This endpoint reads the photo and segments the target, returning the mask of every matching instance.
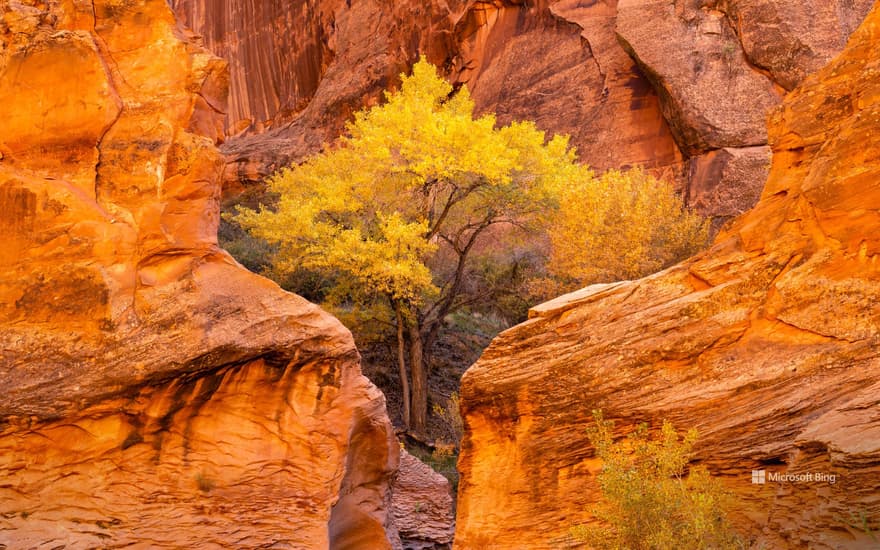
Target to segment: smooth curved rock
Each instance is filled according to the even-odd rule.
[[[456,548],[547,548],[564,544],[571,526],[590,521],[589,509],[599,496],[595,478],[599,466],[585,434],[592,409],[602,408],[622,431],[642,421],[672,420],[679,428],[697,427],[701,434],[695,457],[735,492],[738,504],[732,522],[753,545],[775,548],[873,548],[877,541],[861,525],[864,517],[873,531],[880,509],[875,493],[880,485],[880,236],[880,149],[876,148],[880,113],[880,8],[875,7],[842,55],[791,93],[770,120],[773,167],[758,206],[721,234],[708,252],[643,280],[592,286],[534,309],[530,320],[501,334],[465,375],[462,386],[462,409],[466,430],[461,453]],[[835,475],[835,482],[787,483],[773,481],[769,474]],[[763,485],[752,484],[752,470],[766,470],[769,480]]]
[[[214,142],[222,137],[226,81],[225,63],[194,43],[162,0],[97,0],[30,5],[0,1],[0,99],[5,122],[0,138],[0,221],[5,240],[0,250],[0,453],[0,544],[10,547],[57,546],[228,547],[363,548],[346,542],[355,534],[373,548],[391,547],[385,531],[389,482],[398,462],[397,448],[380,393],[361,375],[358,354],[348,330],[319,308],[244,270],[216,244],[221,176],[224,164]]]
[[[657,95],[631,59],[615,40],[614,28],[617,12],[613,3],[566,1],[523,3],[517,2],[474,3],[459,19],[455,29],[457,51],[452,79],[469,87],[478,109],[496,113],[499,122],[505,124],[515,120],[533,120],[541,129],[570,135],[583,161],[600,170],[638,164],[674,179],[682,175],[682,158],[661,112]]]

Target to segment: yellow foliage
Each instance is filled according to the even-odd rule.
[[[503,222],[523,226],[539,222],[555,205],[555,190],[571,175],[581,170],[566,137],[555,137],[545,145],[545,135],[530,123],[516,123],[497,129],[492,115],[473,118],[474,105],[466,88],[451,96],[452,88],[429,63],[421,59],[396,93],[387,93],[384,105],[359,112],[336,147],[301,164],[281,171],[269,180],[269,190],[281,197],[276,208],[240,209],[236,221],[256,236],[278,246],[274,269],[280,273],[303,269],[342,274],[369,295],[377,294],[415,306],[436,300],[460,286],[438,278],[427,266],[440,245],[455,251],[460,262],[466,261],[472,243],[486,227]]]
[[[581,286],[594,283],[639,278],[658,271],[694,254],[706,245],[708,238],[708,223],[695,213],[685,208],[669,184],[655,178],[639,169],[627,171],[610,170],[598,178],[586,177],[568,179],[559,189],[559,211],[551,224],[550,235],[552,250],[548,269],[558,279],[568,280]]]
[[[601,411],[592,411],[596,425],[588,430],[588,436],[603,464],[598,480],[603,498],[593,511],[599,524],[576,526],[571,530],[574,537],[588,543],[591,548],[613,550],[664,550],[672,548],[684,550],[730,550],[747,547],[729,524],[726,512],[732,500],[719,481],[713,478],[704,466],[689,466],[692,450],[699,434],[693,428],[681,436],[667,420],[654,438],[649,437],[647,425],[642,424],[625,439],[614,441],[613,424],[603,418]]]

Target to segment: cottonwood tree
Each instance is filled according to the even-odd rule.
[[[685,206],[670,184],[639,169],[626,171],[610,170],[597,177],[573,179],[566,185],[559,188],[559,208],[547,229],[552,249],[547,268],[555,281],[573,288],[596,283],[640,278],[664,269],[704,249],[708,241],[709,225],[707,220]]]
[[[336,146],[300,164],[281,171],[268,181],[269,190],[280,196],[276,207],[253,210],[241,207],[235,220],[255,235],[278,246],[273,265],[277,272],[304,270],[322,273],[334,284],[329,296],[336,305],[373,308],[378,301],[387,304],[395,328],[404,406],[403,417],[409,431],[417,436],[425,434],[428,408],[426,353],[436,338],[445,317],[469,301],[462,294],[469,267],[482,240],[490,234],[499,239],[540,226],[557,206],[560,189],[589,175],[588,169],[579,165],[566,136],[549,139],[530,122],[518,122],[498,128],[493,114],[474,117],[474,104],[466,88],[455,91],[424,58],[414,65],[412,75],[403,77],[399,92],[387,93],[384,104],[358,113]]]

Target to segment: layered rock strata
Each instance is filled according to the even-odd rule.
[[[744,537],[760,548],[873,548],[880,515],[876,492],[880,484],[880,229],[880,147],[880,8],[874,8],[841,56],[793,91],[771,117],[769,139],[774,152],[770,176],[757,207],[720,234],[708,252],[643,280],[590,287],[532,309],[530,320],[501,334],[463,378],[461,403],[467,429],[458,466],[461,473],[456,548],[549,548],[575,544],[568,535],[571,526],[590,521],[589,508],[600,497],[594,476],[600,467],[585,435],[592,409],[603,409],[622,432],[645,420],[656,428],[664,418],[702,433],[694,456],[734,492],[737,504],[731,519]],[[765,470],[766,484],[752,483],[752,470]],[[788,474],[802,481],[778,481]]]
[[[453,502],[450,483],[446,478],[401,448],[399,468],[392,487],[392,495],[391,508],[395,526],[398,530],[401,540],[403,550],[435,550],[450,549],[453,541],[454,531],[454,519]]]
[[[0,545],[7,547],[163,547],[384,548],[392,544],[386,532],[388,484],[399,458],[382,396],[360,373],[358,354],[348,331],[320,309],[241,268],[216,242],[223,159],[214,144],[223,137],[227,81],[225,63],[195,43],[163,0],[47,2],[1,1],[0,8],[0,211],[4,240],[0,250],[0,447]]]

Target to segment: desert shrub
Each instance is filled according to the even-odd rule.
[[[613,423],[604,420],[601,411],[594,411],[595,426],[589,429],[588,436],[603,464],[598,480],[602,493],[602,499],[593,512],[599,523],[573,528],[572,535],[596,549],[665,550],[732,549],[744,546],[727,521],[725,512],[731,500],[717,479],[712,478],[706,467],[689,465],[692,449],[699,435],[692,429],[681,437],[670,422],[664,422],[660,433],[654,438],[649,437],[647,425],[643,424],[627,437],[617,441],[613,440]]]

